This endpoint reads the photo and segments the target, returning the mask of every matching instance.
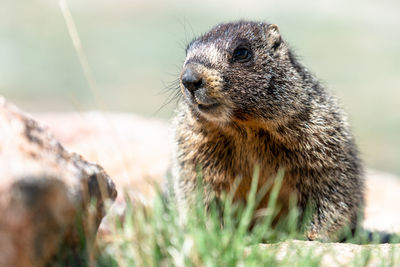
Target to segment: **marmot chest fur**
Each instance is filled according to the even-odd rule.
[[[238,177],[242,179],[235,193],[235,200],[244,200],[248,194],[255,167],[259,167],[259,185],[275,178],[279,169],[284,169],[283,182],[278,199],[283,211],[287,209],[290,197],[295,195],[301,211],[311,202],[315,207],[311,222],[306,234],[309,239],[333,240],[339,230],[347,225],[354,228],[363,203],[364,182],[358,153],[345,115],[334,99],[319,82],[297,59],[281,36],[276,25],[264,23],[241,21],[216,26],[207,33],[191,42],[187,48],[187,53],[180,79],[180,88],[184,96],[179,105],[175,121],[175,143],[173,172],[175,193],[184,210],[190,207],[196,193],[198,169],[201,169],[203,185],[211,190],[212,195],[217,197],[224,191],[229,192]],[[267,195],[260,204],[260,208],[267,207]],[[211,198],[205,196],[205,206]]]

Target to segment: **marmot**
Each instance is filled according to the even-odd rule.
[[[306,235],[309,240],[334,240],[345,225],[354,229],[363,204],[364,181],[362,164],[345,114],[335,100],[307,68],[300,64],[288,45],[281,37],[277,25],[259,22],[240,21],[218,25],[189,44],[186,50],[186,58],[180,78],[180,88],[184,97],[179,104],[175,121],[175,145],[172,170],[175,194],[182,207],[189,208],[194,198],[199,168],[201,169],[202,183],[210,194],[218,198],[224,191],[229,192],[237,178],[241,176],[241,181],[235,192],[234,200],[245,200],[249,191],[255,166],[259,166],[259,185],[275,178],[279,169],[284,168],[284,176],[278,199],[283,211],[287,211],[290,195],[296,196],[299,209],[304,210],[311,202],[315,208]],[[267,194],[258,208],[266,207],[268,200]],[[209,204],[210,198],[206,193],[204,206]]]

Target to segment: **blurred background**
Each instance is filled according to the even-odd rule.
[[[349,115],[359,147],[368,166],[400,174],[400,0],[364,1],[360,0],[310,1],[213,1],[109,0],[66,0],[76,24],[88,62],[96,84],[94,92],[90,89],[67,29],[58,1],[50,0],[0,0],[0,94],[29,112],[77,112],[96,109],[127,112],[166,119],[172,118],[175,103],[165,104],[172,90],[167,88],[177,79],[185,54],[185,45],[196,36],[205,32],[217,23],[240,19],[261,20],[277,24],[284,38],[291,44],[306,66],[314,72],[341,101]]]

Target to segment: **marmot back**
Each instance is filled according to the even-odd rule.
[[[175,142],[173,174],[175,193],[184,213],[193,203],[196,190],[197,167],[201,167],[203,184],[208,190],[204,198],[206,207],[213,196],[217,197],[224,191],[229,192],[237,177],[243,178],[234,196],[235,200],[245,200],[249,191],[254,168],[259,165],[260,170],[259,185],[275,178],[279,169],[283,168],[285,172],[278,200],[283,215],[288,208],[290,196],[296,196],[301,211],[310,203],[316,208],[306,234],[309,239],[334,240],[339,230],[348,225],[354,229],[357,222],[357,216],[362,208],[364,184],[362,169],[355,144],[345,115],[334,99],[308,70],[300,64],[280,34],[276,25],[254,22],[240,21],[216,26],[209,32],[191,42],[187,48],[187,55],[183,67],[180,86],[184,97],[179,106],[175,120]],[[259,208],[267,207],[268,193],[262,201]]]

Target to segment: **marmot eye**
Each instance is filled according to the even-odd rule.
[[[250,60],[252,54],[250,50],[245,47],[239,47],[235,49],[233,53],[233,61],[240,62],[246,62]]]

